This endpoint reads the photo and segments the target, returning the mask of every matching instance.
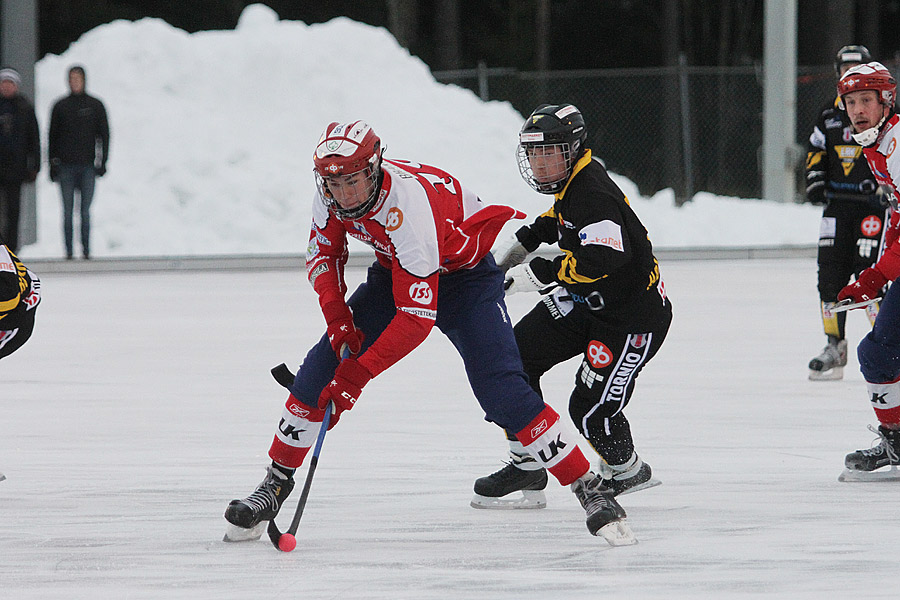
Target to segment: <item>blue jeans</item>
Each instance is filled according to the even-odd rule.
[[[83,253],[86,258],[90,253],[90,216],[89,211],[94,193],[95,179],[95,172],[92,165],[61,165],[59,169],[59,178],[63,207],[63,229],[67,256],[71,257],[74,253],[73,242],[73,219],[75,190],[79,190],[81,244]]]

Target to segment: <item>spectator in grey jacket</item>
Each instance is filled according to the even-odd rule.
[[[10,251],[15,253],[19,250],[18,236],[21,194],[21,187],[25,181],[33,182],[40,168],[40,139],[38,125],[33,106],[29,100],[18,92],[22,82],[19,73],[11,68],[2,68],[0,72],[0,236],[6,243]]]
[[[76,65],[68,70],[68,81],[71,93],[56,102],[52,109],[49,132],[50,179],[60,184],[63,207],[63,227],[67,258],[72,259],[74,254],[73,221],[75,191],[78,190],[80,199],[80,229],[83,258],[90,259],[90,208],[94,193],[95,177],[105,175],[109,148],[109,129],[106,111],[103,102],[85,92],[85,72],[83,67]]]

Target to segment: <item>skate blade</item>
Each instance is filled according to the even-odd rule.
[[[838,482],[867,482],[890,481],[900,481],[900,470],[895,465],[889,468],[871,472],[847,469],[842,472],[838,478]]]
[[[501,510],[520,509],[538,509],[546,507],[546,498],[543,490],[523,490],[519,496],[515,493],[506,496],[497,498],[493,497],[486,497],[475,493],[470,503],[473,508],[482,509],[497,509]]]
[[[594,535],[602,537],[612,546],[626,546],[636,544],[638,541],[630,527],[623,519],[618,521],[614,521],[600,528]]]
[[[252,528],[243,528],[230,523],[223,538],[223,542],[237,542],[256,541],[260,539],[266,528],[268,521],[262,521]]]
[[[843,367],[837,366],[824,371],[818,371],[811,369],[809,371],[809,381],[826,381],[843,380]]]
[[[635,492],[654,487],[658,486],[662,484],[661,480],[655,478],[651,478],[645,482],[624,490],[616,496],[626,495]]]

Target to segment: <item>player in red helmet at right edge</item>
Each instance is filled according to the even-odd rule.
[[[380,139],[366,122],[357,121],[329,124],[315,149],[314,166],[317,185],[307,257],[307,276],[318,296],[328,331],[308,353],[295,377],[280,378],[290,393],[268,454],[272,461],[265,479],[248,498],[231,501],[224,516],[233,527],[231,539],[259,538],[258,525],[275,517],[293,486],[293,472],[300,467],[316,439],[330,401],[334,406],[333,423],[355,405],[365,384],[417,347],[435,326],[448,336],[463,360],[471,387],[488,420],[514,432],[522,446],[563,485],[569,485],[585,510],[588,530],[617,546],[636,542],[622,509],[578,447],[577,436],[528,384],[504,302],[503,275],[488,252],[505,222],[525,215],[509,207],[485,204],[450,174],[431,166],[384,158]],[[348,235],[374,247],[376,257],[364,281],[346,301],[347,288],[344,277]],[[439,393],[410,398],[409,415],[447,401]],[[351,357],[341,359],[346,347]]]
[[[877,61],[850,68],[838,82],[838,93],[852,123],[854,140],[861,145],[869,165],[879,185],[879,193],[886,197],[893,209],[882,255],[874,265],[860,273],[856,281],[841,290],[837,299],[862,304],[877,300],[883,293],[885,286],[900,277],[900,213],[897,208],[897,191],[900,184],[900,152],[896,151],[900,129],[895,109],[896,83],[890,72]],[[869,427],[881,438],[874,447],[849,453],[845,459],[845,470],[838,479],[842,481],[868,481],[878,479],[900,479],[900,471],[894,466],[900,463],[900,285],[891,285],[883,296],[880,309],[872,330],[859,343],[857,351],[861,372],[866,382],[869,397],[879,423],[879,428]]]

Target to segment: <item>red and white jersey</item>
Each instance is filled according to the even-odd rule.
[[[884,125],[875,143],[871,146],[863,149],[865,155],[871,170],[879,184],[890,186],[896,199],[900,197],[900,154],[897,149],[900,133],[900,116],[894,114]],[[900,243],[896,242],[900,234],[900,211],[893,210],[885,236],[885,250],[875,266],[891,281],[896,280],[900,275]]]
[[[347,290],[342,271],[347,259],[347,234],[374,248],[379,263],[391,271],[393,294],[397,310],[396,315],[383,333],[357,360],[374,376],[401,359],[425,339],[433,326],[437,315],[437,294],[440,274],[474,267],[488,253],[501,229],[509,219],[526,217],[523,213],[502,205],[487,205],[451,175],[437,168],[405,161],[385,159],[382,164],[384,177],[378,201],[368,214],[356,220],[342,220],[329,211],[319,193],[314,200],[311,232],[307,254],[307,273],[322,306],[337,300],[343,302]]]

